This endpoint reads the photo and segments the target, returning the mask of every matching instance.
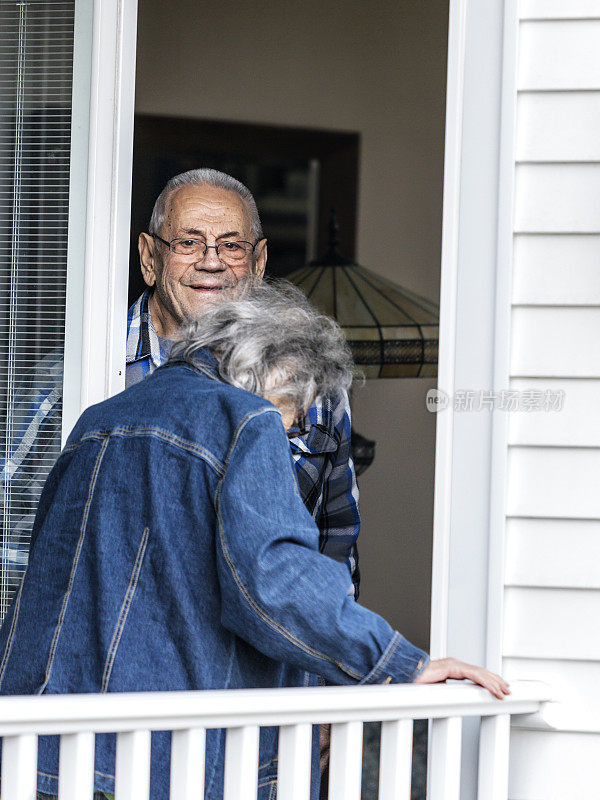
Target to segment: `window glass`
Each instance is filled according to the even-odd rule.
[[[0,618],[4,616],[26,566],[31,529],[41,488],[60,450],[62,371],[64,340],[70,153],[74,10],[74,2],[4,0],[0,5],[0,106],[3,112],[0,127],[0,503],[1,507],[0,588]]]

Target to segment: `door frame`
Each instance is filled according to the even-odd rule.
[[[76,0],[69,220],[69,239],[67,263],[67,293],[63,393],[62,437],[63,444],[82,410],[121,390],[125,384],[125,353],[128,277],[137,23],[137,0]]]
[[[452,397],[457,390],[497,392],[509,388],[510,337],[510,303],[512,288],[512,248],[518,31],[518,0],[450,0],[444,182],[438,387],[451,397],[447,409],[437,413],[436,438],[431,630],[431,654],[435,659],[451,655],[501,672],[504,560],[506,474],[508,419],[505,410],[454,411]],[[463,731],[461,798],[476,798],[478,727],[466,722]]]

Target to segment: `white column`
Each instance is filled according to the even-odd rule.
[[[379,790],[379,800],[410,800],[411,793],[412,759],[413,719],[406,719],[382,722],[380,751]]]
[[[24,734],[16,736],[5,736],[2,740],[2,800],[36,800],[37,776],[37,736],[33,734]]]
[[[150,773],[150,747],[151,739],[150,732],[146,730],[141,731],[125,732],[117,734],[115,785],[115,800],[147,800],[149,795]]]
[[[502,713],[502,715],[483,717],[481,721],[479,751],[478,800],[506,800],[508,795],[509,759],[510,731],[510,715]]]
[[[427,800],[460,800],[460,794],[462,721],[461,717],[451,717],[430,720],[429,737],[428,770]]]
[[[329,778],[329,800],[360,800],[361,792],[363,723],[359,721],[344,723],[336,723],[331,725],[331,756]]]
[[[277,800],[309,800],[310,793],[311,765],[312,725],[308,723],[295,725],[281,726],[279,734]]]
[[[92,732],[71,734],[62,734],[60,740],[59,777],[58,794],[60,800],[92,800],[94,791],[94,755],[95,737]]]
[[[227,729],[225,759],[224,800],[256,800],[258,779],[259,727],[253,725]]]
[[[171,757],[171,789],[170,800],[201,800],[204,796],[205,760],[206,731],[203,727],[187,730],[180,730],[172,732]]]

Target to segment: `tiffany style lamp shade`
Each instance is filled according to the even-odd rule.
[[[337,320],[344,330],[359,372],[368,378],[435,377],[437,373],[439,322],[439,307],[434,303],[410,291],[343,257],[338,250],[338,226],[332,210],[329,232],[329,246],[323,257],[288,275],[287,279],[301,288],[314,305]],[[375,442],[352,430],[351,448],[357,475],[363,473],[372,463],[375,453]]]
[[[344,330],[358,369],[367,378],[435,377],[437,373],[439,322],[439,308],[436,304],[344,257],[338,252],[338,226],[332,213],[329,247],[325,255],[285,277],[301,289],[317,308],[336,319]]]

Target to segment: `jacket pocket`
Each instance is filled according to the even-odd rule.
[[[143,531],[126,592],[120,610],[108,651],[103,672],[101,690],[101,692],[106,692],[112,671],[118,648],[125,624],[137,586],[138,580],[145,554],[149,535],[149,529],[147,526]]]

